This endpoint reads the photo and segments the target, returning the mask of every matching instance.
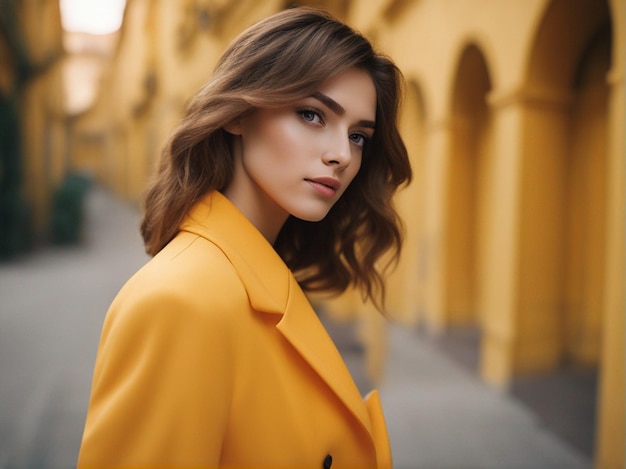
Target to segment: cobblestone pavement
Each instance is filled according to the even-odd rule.
[[[84,243],[80,247],[43,249],[11,263],[0,264],[0,468],[74,468],[84,421],[94,360],[103,317],[110,302],[125,280],[146,260],[138,231],[139,213],[96,187],[87,198],[87,220]],[[535,416],[508,396],[488,387],[411,330],[391,325],[388,331],[390,345],[385,376],[380,388],[388,424],[396,468],[416,469],[591,469],[591,462],[560,438],[543,427]],[[339,339],[339,346],[358,382],[362,382],[362,361],[357,347],[343,347]]]

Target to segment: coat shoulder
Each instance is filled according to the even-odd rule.
[[[181,233],[160,252],[127,281],[114,300],[109,311],[109,315],[117,315],[118,311],[133,312],[141,316],[146,315],[155,316],[159,315],[196,316],[202,321],[241,320],[242,312],[249,311],[249,303],[246,291],[235,268],[217,245],[206,239],[190,233]]]

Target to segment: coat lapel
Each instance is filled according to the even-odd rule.
[[[186,220],[181,226],[181,230],[191,232],[210,240],[224,252],[237,271],[247,292],[252,308],[259,312],[283,315],[276,326],[293,347],[327,384],[371,436],[372,430],[368,413],[358,390],[342,358],[294,277],[270,244],[233,204],[219,192],[212,192],[199,201],[192,209]]]
[[[371,434],[372,430],[367,410],[363,404],[363,400],[339,352],[293,276],[290,276],[290,292],[288,304],[284,314],[277,327],[291,344],[327,384],[352,413],[361,423],[367,432]]]

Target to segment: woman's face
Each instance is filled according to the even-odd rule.
[[[376,108],[376,91],[372,80],[366,71],[354,68],[329,80],[314,94],[283,108],[257,110],[237,123],[225,129],[241,138],[235,146],[236,163],[233,180],[224,193],[272,243],[289,214],[309,222],[323,219],[351,182],[360,168],[363,151],[374,131]]]

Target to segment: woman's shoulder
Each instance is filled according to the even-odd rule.
[[[128,314],[141,315],[145,314],[167,316],[174,314],[178,316],[194,316],[202,320],[234,320],[236,316],[241,318],[241,312],[249,309],[247,294],[235,268],[217,245],[206,239],[190,233],[181,233],[125,283],[112,303],[109,314]]]
[[[179,276],[188,281],[198,280],[203,281],[221,281],[235,280],[237,276],[236,270],[219,245],[199,235],[182,231],[148,263],[149,269],[154,270],[157,275],[165,275],[169,271],[171,276]]]

